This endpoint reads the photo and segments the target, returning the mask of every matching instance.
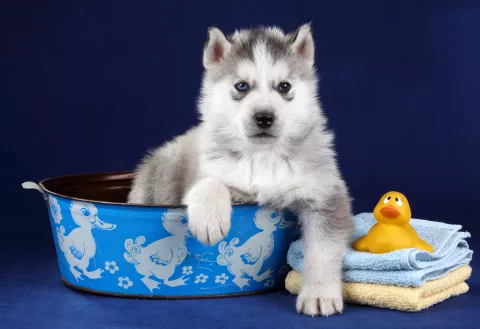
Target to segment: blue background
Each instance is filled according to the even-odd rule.
[[[21,190],[20,182],[67,174],[131,170],[145,151],[186,130],[197,122],[195,105],[202,73],[201,54],[208,26],[215,25],[228,32],[241,27],[276,24],[290,31],[306,21],[312,21],[316,46],[316,62],[321,78],[320,93],[331,128],[335,131],[340,166],[353,195],[355,212],[370,211],[384,191],[395,189],[407,194],[415,217],[463,224],[473,235],[471,243],[474,249],[480,229],[478,218],[480,173],[479,169],[480,131],[480,1],[303,1],[299,0],[253,1],[34,1],[4,1],[0,6],[0,106],[3,122],[0,132],[2,223],[0,245],[0,325],[5,328],[54,327],[100,328],[106,325],[116,328],[177,326],[244,327],[282,326],[291,328],[356,326],[371,328],[380,322],[393,328],[405,325],[466,327],[478,326],[479,282],[475,266],[470,293],[416,315],[352,306],[347,308],[344,316],[320,319],[297,316],[294,311],[294,298],[285,293],[227,300],[154,302],[102,298],[76,293],[61,287],[45,205],[39,195]]]

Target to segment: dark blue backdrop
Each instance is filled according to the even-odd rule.
[[[39,195],[23,191],[19,185],[26,180],[38,181],[51,176],[96,172],[131,170],[145,151],[186,130],[197,122],[195,104],[202,72],[201,55],[208,25],[216,25],[228,33],[239,27],[276,24],[290,31],[306,21],[312,21],[316,46],[316,61],[321,78],[320,93],[331,127],[335,132],[340,165],[355,200],[354,212],[371,211],[382,193],[392,189],[404,192],[410,200],[414,216],[461,224],[474,235],[480,233],[478,218],[480,173],[479,169],[480,135],[480,1],[290,1],[117,1],[84,2],[42,1],[14,1],[2,3],[0,22],[0,107],[3,118],[1,133],[1,176],[2,234],[0,255],[11,259],[0,266],[0,279],[4,280],[0,295],[9,297],[0,302],[0,321],[14,321],[17,311],[38,310],[22,327],[41,321],[51,322],[55,312],[43,317],[39,304],[25,304],[23,298],[34,292],[55,289],[60,305],[73,298],[73,310],[82,309],[82,298],[97,305],[122,302],[75,295],[59,286],[46,211]],[[250,299],[249,305],[270,305],[270,315],[285,311],[296,324],[290,297],[282,295],[283,301],[275,306],[275,298]],[[479,316],[472,312],[465,320],[472,324]],[[479,301],[479,297],[472,297],[461,308]],[[39,294],[38,301],[50,301],[51,296]],[[351,308],[361,319],[364,308]],[[241,299],[227,301],[236,309]],[[152,312],[159,306],[143,303]],[[431,317],[429,324],[446,322]],[[246,320],[236,325],[255,325]],[[213,308],[225,303],[210,302]],[[256,326],[265,325],[262,319]]]

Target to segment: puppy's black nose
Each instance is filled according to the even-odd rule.
[[[254,115],[254,118],[258,127],[265,129],[269,128],[273,124],[274,120],[274,115],[272,112],[262,111],[263,112],[259,112]]]

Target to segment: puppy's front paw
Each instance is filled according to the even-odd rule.
[[[223,184],[210,180],[205,180],[196,184],[188,194],[186,200],[188,207],[188,212],[189,228],[192,234],[201,242],[205,244],[214,245],[220,241],[228,234],[230,227],[231,204],[229,191]]]
[[[203,205],[190,204],[188,208],[189,228],[193,235],[201,242],[205,244],[214,245],[223,239],[228,233],[230,229],[230,210],[228,205],[217,204]]]
[[[296,308],[298,313],[302,313],[313,316],[327,316],[332,315],[338,313],[342,313],[343,309],[343,298],[341,292],[332,294],[326,292],[331,290],[331,288],[324,291],[319,287],[309,289],[308,287],[302,288],[299,295],[297,299]]]

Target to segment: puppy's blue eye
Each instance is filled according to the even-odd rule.
[[[284,93],[284,94],[289,92],[291,88],[291,87],[290,83],[286,82],[280,82],[278,86],[278,90],[280,93]]]
[[[243,81],[240,82],[236,84],[235,85],[235,89],[236,87],[237,91],[241,92],[245,92],[249,90],[249,86],[247,82]]]

